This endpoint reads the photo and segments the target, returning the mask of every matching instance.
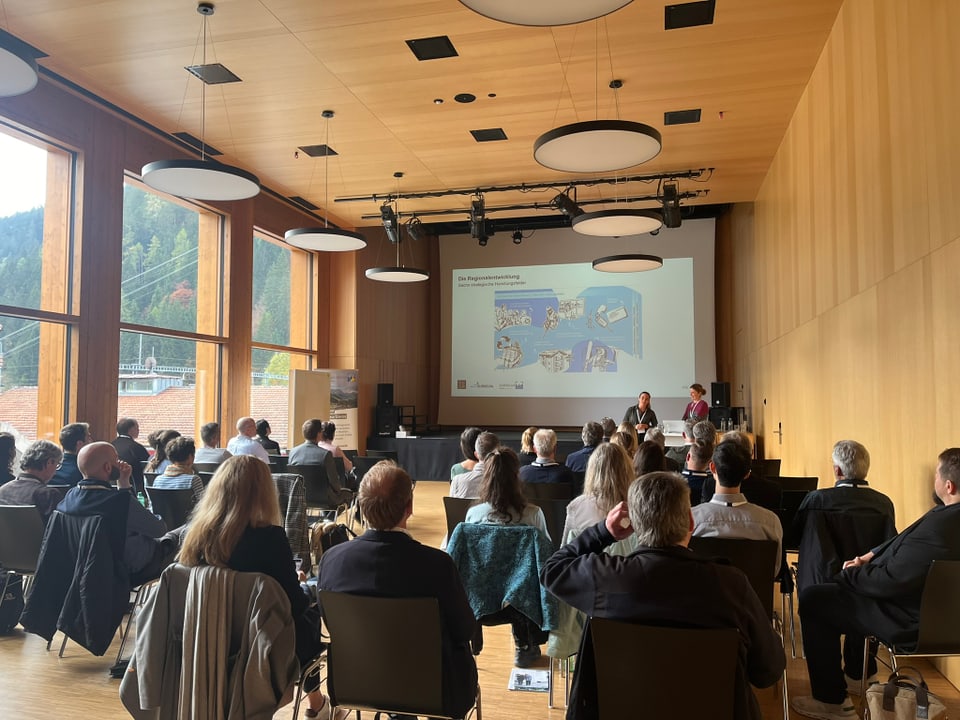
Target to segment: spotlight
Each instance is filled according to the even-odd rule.
[[[568,194],[562,192],[553,198],[551,203],[566,216],[571,219],[584,213],[577,203],[570,198]]]
[[[484,247],[486,247],[488,243],[488,236],[481,234],[478,239],[479,246]]]
[[[413,241],[418,241],[423,239],[425,231],[422,222],[418,217],[415,216],[406,223],[406,229],[409,236]]]
[[[671,182],[665,182],[662,187],[663,218],[664,226],[668,228],[677,228],[681,226],[682,221],[681,216],[680,201],[678,184],[675,180]]]
[[[513,244],[520,245],[523,239],[523,235],[520,229],[518,228],[513,232],[512,236]]]
[[[400,239],[398,229],[398,220],[394,209],[389,202],[385,202],[380,209],[382,223],[388,238],[392,244],[398,244]]]
[[[470,215],[469,221],[471,237],[475,239],[479,239],[486,234],[484,226],[485,224],[485,204],[482,196],[479,196],[471,202]],[[485,246],[485,242],[480,244]]]

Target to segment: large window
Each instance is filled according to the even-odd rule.
[[[73,153],[0,124],[0,253],[0,420],[27,440],[42,437],[54,438],[64,421],[70,379],[67,366],[68,342],[77,317],[70,314],[72,299],[70,210],[73,190],[70,181],[74,160]]]
[[[118,415],[138,418],[142,443],[151,431],[172,428],[197,437],[199,425],[219,418],[219,381],[221,334],[222,217],[202,207],[159,196],[129,179],[124,186],[121,299],[120,367],[118,377]]]

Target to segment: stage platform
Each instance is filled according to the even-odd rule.
[[[463,457],[459,445],[460,432],[405,438],[398,438],[387,436],[372,436],[367,439],[367,450],[384,450],[397,452],[399,464],[416,480],[435,480],[450,481],[450,470],[453,464],[462,461]],[[583,444],[579,433],[561,431],[558,435],[557,460],[562,463],[568,454],[582,448]],[[500,437],[501,444],[520,452],[521,431],[508,431],[500,432],[493,430]]]

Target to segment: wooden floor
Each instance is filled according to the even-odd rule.
[[[128,717],[118,699],[118,681],[109,678],[107,671],[117,652],[117,642],[103,658],[94,657],[70,642],[62,659],[57,657],[56,648],[48,653],[41,638],[23,633],[18,630],[13,635],[0,637],[0,719],[67,717],[82,719],[117,720]],[[485,647],[477,659],[483,699],[483,713],[485,720],[559,720],[565,716],[562,701],[562,681],[558,680],[557,700],[561,707],[549,711],[546,694],[507,691],[507,684],[513,657],[513,646],[508,626],[485,628]],[[410,532],[421,542],[438,547],[445,527],[441,497],[446,493],[447,483],[422,481],[416,487],[415,514],[409,525]],[[932,690],[943,699],[951,716],[960,718],[960,693],[928,664],[919,664]],[[810,693],[803,660],[790,660],[788,648],[788,674],[790,695]],[[775,688],[756,691],[765,720],[782,718],[780,692]],[[292,711],[290,706],[277,713],[276,718],[290,719]],[[709,672],[709,658],[702,661],[703,671]],[[697,667],[701,662],[691,657],[691,667]],[[544,658],[541,667],[548,667]],[[791,719],[800,717],[791,712]]]

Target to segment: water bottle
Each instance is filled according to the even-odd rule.
[[[141,506],[146,507],[147,503],[147,499],[144,493],[142,491],[137,493],[137,499]]]

